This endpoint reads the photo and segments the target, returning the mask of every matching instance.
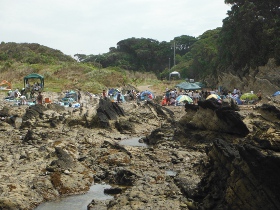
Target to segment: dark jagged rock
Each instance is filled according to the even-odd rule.
[[[57,112],[60,112],[65,110],[65,107],[58,104],[47,104],[47,108],[51,110],[53,110]]]
[[[132,154],[122,146],[117,143],[112,142],[114,143],[112,143],[108,141],[104,141],[104,142],[101,146],[101,148],[107,148],[116,149],[121,151],[125,153],[131,157],[132,157]]]
[[[223,107],[221,108],[216,110],[216,114],[218,118],[224,122],[228,127],[229,128],[228,133],[233,134],[238,134],[242,136],[245,136],[249,134],[249,131],[247,127],[241,119],[241,115],[240,117],[239,113],[235,112],[229,107]]]
[[[160,128],[156,128],[158,129],[153,130],[150,135],[143,139],[145,143],[150,144],[148,145],[153,145],[159,143],[165,135],[167,133],[164,131],[169,131],[169,129]]]
[[[34,132],[32,130],[28,130],[26,135],[25,136],[23,140],[23,142],[28,142],[30,140],[34,140],[35,139],[34,136]]]
[[[0,117],[6,117],[10,116],[10,112],[9,108],[5,106],[5,107],[2,108],[2,110],[0,110]]]
[[[232,107],[228,105],[224,106],[214,98],[212,98],[207,100],[198,102],[198,106],[192,105],[185,105],[185,109],[187,113],[185,117],[187,127],[191,129],[197,128],[205,130],[209,130],[226,133],[231,134],[235,134],[245,136],[249,134],[249,130],[242,120],[240,114],[236,112]]]
[[[57,160],[53,160],[49,166],[47,168],[48,171],[55,171],[69,169],[73,168],[75,166],[73,158],[65,151],[61,148],[60,147],[56,147],[54,152],[57,158],[58,158]]]
[[[116,129],[121,133],[135,133],[135,126],[128,120],[124,119],[120,119],[116,121],[115,124]]]
[[[121,190],[123,189],[119,188],[115,187],[117,188],[108,188],[104,189],[104,193],[107,194],[119,194],[123,191]]]
[[[265,114],[264,118],[265,117],[268,115],[269,115],[268,117],[270,121],[273,120],[273,121],[277,120],[277,122],[280,118],[280,110],[274,106],[272,105],[264,104],[258,108],[257,109],[261,111],[262,114]]]
[[[154,103],[151,101],[147,101],[147,105],[149,105],[153,107],[158,115],[161,116],[167,117],[167,113],[166,115],[167,112],[171,119],[175,118],[174,117],[174,112],[173,112],[169,109],[168,109],[165,107],[161,106],[158,104]]]
[[[202,200],[202,205],[204,209],[242,209],[246,210],[253,209],[279,209],[280,203],[279,187],[280,159],[276,154],[269,152],[265,152],[249,144],[239,145],[231,144],[217,138],[208,153],[210,160],[208,171],[203,180],[199,189],[201,190],[200,194],[204,196]]]
[[[191,110],[194,111],[198,111],[199,107],[200,106],[196,105],[187,103],[185,105],[185,111]]]
[[[136,180],[138,177],[136,173],[131,171],[131,170],[123,168],[117,168],[113,177],[112,176],[110,182],[121,185],[126,186],[133,186],[133,184]]]
[[[124,110],[116,103],[112,102],[109,100],[100,99],[99,106],[99,107],[97,110],[97,115],[100,125],[100,126],[105,128],[110,126],[109,121],[110,120],[118,120],[116,119],[120,116],[125,116]]]
[[[26,112],[22,118],[24,122],[25,121],[26,121],[30,119],[39,117],[44,114],[42,113],[48,109],[44,106],[39,104],[37,104],[33,106],[28,107],[30,108],[26,110]]]
[[[203,101],[198,101],[198,106],[203,108],[204,109],[208,109],[206,108],[213,110],[214,110],[218,109],[222,107],[222,104],[217,100],[213,98],[210,98],[210,99]]]

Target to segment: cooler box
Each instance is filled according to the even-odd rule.
[[[45,98],[45,103],[51,103],[51,102],[50,98]]]

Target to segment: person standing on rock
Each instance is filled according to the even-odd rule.
[[[37,98],[37,103],[39,104],[43,104],[43,94],[42,96],[41,91],[39,91]]]
[[[106,91],[104,89],[102,93],[103,99],[106,99],[107,98],[106,93]]]
[[[262,100],[262,93],[260,89],[259,92],[257,94],[259,101]]]
[[[118,91],[117,96],[117,102],[120,103],[121,101],[121,95],[120,91]]]
[[[80,90],[78,90],[78,94],[77,99],[78,97],[78,103],[80,103],[81,98],[81,94]]]
[[[166,104],[169,105],[170,101],[170,92],[168,88],[167,89],[165,93]]]

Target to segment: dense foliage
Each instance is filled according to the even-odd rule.
[[[102,67],[115,66],[125,69],[137,71],[153,72],[158,75],[165,69],[168,69],[170,64],[171,65],[177,62],[174,59],[174,46],[175,48],[176,55],[181,56],[185,54],[190,51],[191,47],[197,40],[196,38],[190,36],[184,35],[179,37],[175,37],[173,41],[169,42],[160,42],[156,40],[143,38],[131,38],[119,41],[117,44],[117,48],[110,48],[110,52],[100,55],[86,55],[76,54],[75,56],[79,61],[84,62],[100,63]]]
[[[279,64],[280,62],[280,0],[225,0],[225,3],[232,4],[231,11],[228,11],[228,17],[223,20],[223,25],[220,36],[220,46],[219,50],[221,58],[219,58],[224,68],[231,65],[235,68],[254,67],[266,64],[269,58],[275,58]]]

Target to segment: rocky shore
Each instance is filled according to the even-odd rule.
[[[114,193],[114,199],[106,202],[95,200],[89,204],[88,209],[227,209],[280,209],[278,178],[280,174],[279,157],[279,127],[280,113],[278,104],[270,100],[265,104],[237,109],[229,104],[221,106],[213,101],[202,102],[197,106],[162,107],[155,103],[134,101],[120,104],[97,98],[90,99],[83,93],[82,98],[83,107],[77,108],[66,108],[53,103],[33,106],[16,106],[9,102],[1,101],[0,112],[1,147],[0,162],[0,209],[33,209],[41,203],[62,196],[87,192],[93,182],[105,182],[122,188],[111,189]],[[120,140],[132,138],[138,137],[149,146],[145,147],[124,146],[119,144]],[[55,101],[61,96],[53,93],[44,93],[49,95]]]

